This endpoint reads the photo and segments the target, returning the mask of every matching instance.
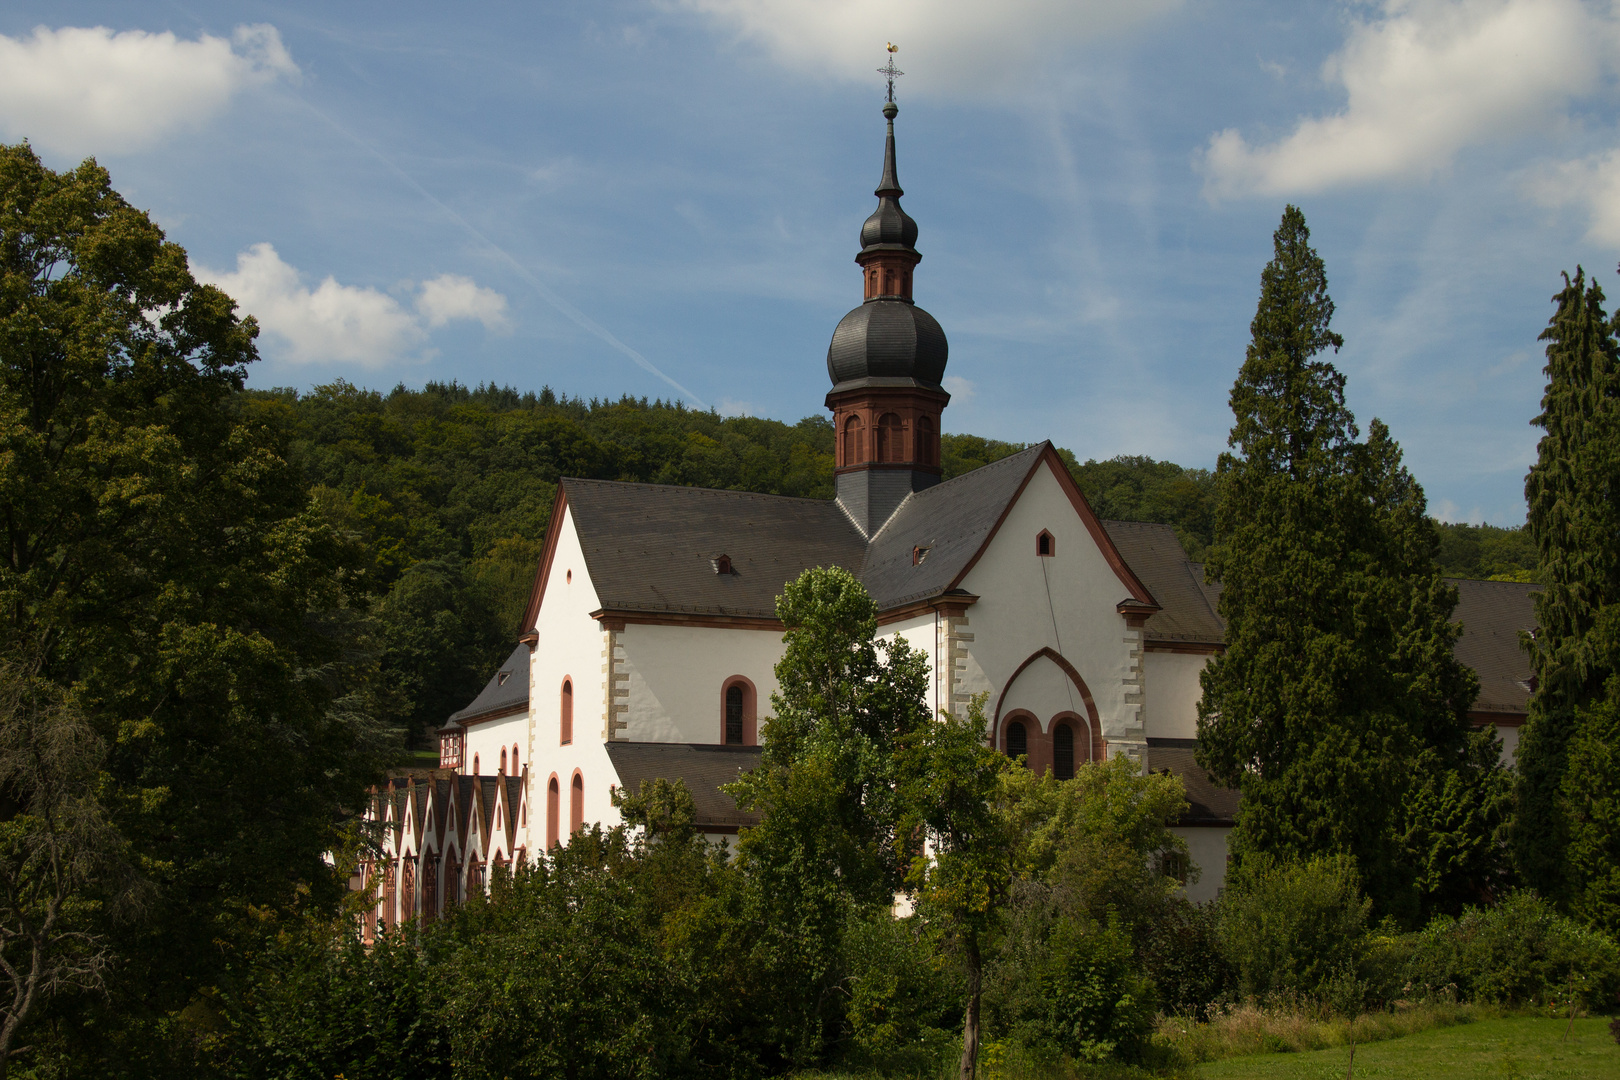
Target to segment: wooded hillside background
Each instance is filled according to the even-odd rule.
[[[532,581],[558,480],[563,476],[699,486],[816,498],[833,496],[833,428],[825,417],[808,417],[793,424],[751,417],[727,417],[648,399],[589,400],[501,387],[434,383],[382,393],[339,382],[304,393],[283,389],[251,393],[291,428],[295,461],[306,473],[329,520],[362,541],[370,555],[365,584],[379,600],[376,642],[392,721],[405,729],[413,747],[429,748],[427,733],[468,702],[511,648]],[[1099,516],[1172,525],[1193,559],[1199,560],[1213,537],[1213,473],[1136,455],[1080,462],[1069,450],[1058,450]],[[1441,566],[1451,576],[1531,580],[1535,550],[1523,530],[1441,523]],[[941,457],[947,480],[1022,449],[1024,445],[963,434],[945,434]]]

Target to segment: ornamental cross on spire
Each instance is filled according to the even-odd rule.
[[[888,42],[887,49],[889,56],[886,67],[877,69],[878,73],[885,75],[887,84],[887,102],[894,103],[894,80],[905,73],[896,69],[894,54],[898,52],[898,46]]]

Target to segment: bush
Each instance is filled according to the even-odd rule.
[[[1528,891],[1511,895],[1493,909],[1470,908],[1461,918],[1438,917],[1425,929],[1405,938],[1409,953],[1404,969],[1406,992],[1431,997],[1454,995],[1458,1000],[1517,1005],[1565,999],[1570,992],[1588,1009],[1611,1009],[1620,998],[1620,948],[1607,936],[1559,915],[1545,901]]]
[[[1238,993],[1253,1000],[1322,1000],[1330,997],[1350,1010],[1358,1006],[1360,970],[1366,947],[1367,919],[1372,902],[1362,896],[1353,860],[1343,855],[1285,864],[1251,856],[1220,904],[1219,929],[1222,951],[1235,972]]]
[[[843,1056],[849,1064],[889,1074],[912,1075],[936,1073],[959,1045],[964,990],[954,973],[944,970],[921,923],[917,918],[896,919],[883,912],[852,922],[845,934],[845,965],[848,971],[848,1040]]]
[[[1215,904],[1197,905],[1179,897],[1167,904],[1161,917],[1147,928],[1138,945],[1139,961],[1145,974],[1153,981],[1161,1009],[1168,1014],[1207,1019],[1212,1008],[1232,996],[1236,976],[1232,965],[1222,953],[1219,932],[1219,909]]]

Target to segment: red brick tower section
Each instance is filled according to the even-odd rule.
[[[880,205],[861,227],[862,248],[855,260],[863,271],[864,296],[862,305],[848,313],[836,328],[828,353],[828,368],[833,387],[825,402],[833,412],[837,433],[836,468],[840,501],[870,536],[909,493],[938,482],[940,471],[940,419],[949,397],[941,386],[947,355],[947,341],[938,323],[912,300],[913,270],[921,258],[915,247],[917,225],[899,205],[903,192],[897,180],[894,128],[897,105],[886,102],[887,133],[883,177],[875,191]]]

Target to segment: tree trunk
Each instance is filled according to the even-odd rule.
[[[967,944],[966,953],[968,981],[968,1000],[964,1025],[964,1037],[959,1080],[975,1080],[980,1031],[981,971],[982,965],[978,942],[971,939]]]

